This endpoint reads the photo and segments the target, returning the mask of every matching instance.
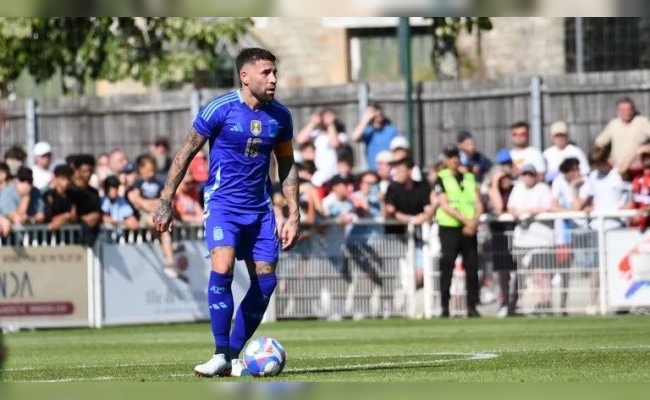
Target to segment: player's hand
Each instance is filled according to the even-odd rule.
[[[296,243],[298,238],[299,230],[299,223],[297,220],[289,219],[282,226],[281,234],[282,248],[283,251],[290,250]]]
[[[152,216],[152,221],[155,229],[159,232],[171,231],[173,218],[171,201],[164,199],[160,199]]]

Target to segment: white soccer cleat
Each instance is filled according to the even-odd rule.
[[[237,377],[252,376],[251,372],[247,369],[242,359],[233,359],[232,362],[231,374],[229,375],[232,377]]]
[[[230,376],[231,372],[232,366],[231,362],[227,361],[224,354],[217,354],[212,356],[212,358],[206,362],[202,364],[195,366],[194,371],[197,375],[204,377],[225,376]]]

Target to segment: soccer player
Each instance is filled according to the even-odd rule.
[[[280,250],[288,250],[296,244],[299,228],[298,176],[293,156],[293,123],[289,110],[274,98],[277,80],[276,58],[271,52],[258,48],[247,48],[240,52],[236,60],[241,86],[239,90],[219,96],[201,108],[186,139],[174,159],[153,218],[156,228],[161,232],[171,228],[173,210],[172,199],[195,154],[209,141],[209,177],[205,189],[205,239],[209,251],[212,268],[207,292],[211,323],[216,350],[212,358],[194,368],[195,373],[203,377],[224,376],[240,376],[245,369],[238,355],[259,326],[277,283],[275,272]],[[289,216],[282,226],[279,237],[271,202],[270,161],[272,151],[276,155],[279,179],[289,210]],[[234,258],[245,261],[251,281],[250,287],[235,315],[234,325],[231,333],[231,323],[234,311],[232,290]]]

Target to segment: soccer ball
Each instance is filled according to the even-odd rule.
[[[276,376],[280,374],[285,366],[286,360],[285,352],[281,344],[275,339],[270,337],[262,336],[252,340],[245,346],[243,360],[245,365],[252,375],[256,377],[265,377]]]

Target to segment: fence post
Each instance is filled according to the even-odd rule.
[[[191,119],[195,118],[195,117],[198,113],[200,106],[201,98],[200,93],[198,90],[194,90],[191,92],[190,101],[190,107]]]
[[[34,159],[34,146],[37,141],[36,114],[36,102],[34,98],[29,98],[25,100],[26,133],[25,140],[25,148],[27,155],[27,165],[33,165]]]
[[[407,232],[408,238],[406,259],[404,260],[402,274],[402,278],[405,291],[407,308],[406,310],[408,318],[415,318],[417,311],[416,296],[415,273],[414,267],[415,263],[416,244],[415,241],[415,227],[411,222],[407,226]]]
[[[423,250],[423,300],[423,314],[425,319],[431,319],[434,315],[434,266],[435,260],[430,244],[432,240],[432,224],[427,222],[422,225],[422,238],[424,243]]]
[[[427,160],[426,143],[426,137],[424,125],[424,107],[422,99],[423,90],[423,86],[422,82],[417,82],[415,85],[415,107],[416,113],[417,135],[417,146],[419,150],[417,154],[415,154],[417,164],[425,167],[430,164],[432,160]],[[416,146],[412,145],[412,149]]]
[[[369,102],[370,92],[369,87],[367,83],[359,83],[357,86],[358,113],[358,120],[362,119],[368,106]]]
[[[598,257],[599,279],[598,287],[599,291],[599,306],[601,315],[606,315],[608,311],[608,295],[607,291],[608,287],[607,282],[607,256],[606,249],[607,245],[606,241],[605,224],[605,218],[602,216],[598,216],[597,223],[598,231],[597,229],[598,238],[597,242],[598,246]]]
[[[543,149],[543,120],[542,97],[542,78],[539,76],[532,76],[530,84],[530,145],[539,149]]]

